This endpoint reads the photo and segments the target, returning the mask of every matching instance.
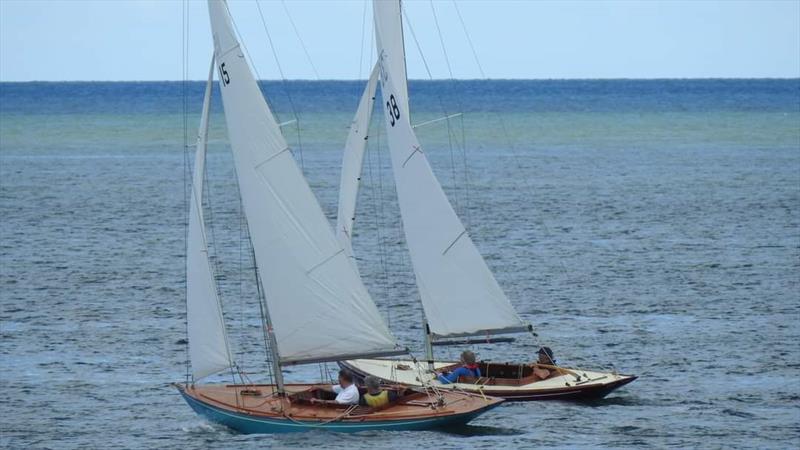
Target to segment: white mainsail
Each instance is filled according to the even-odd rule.
[[[427,160],[413,131],[409,117],[407,86],[402,30],[401,7],[399,0],[390,1],[374,0],[373,5],[379,63],[381,67],[381,86],[388,141],[404,230],[425,313],[431,333],[436,336],[449,337],[523,331],[529,328],[519,317],[495,279],[446,197]]]
[[[230,144],[232,148],[242,202],[277,344],[281,363],[309,362],[372,355],[401,353],[362,282],[295,161],[261,92],[236,38],[226,2],[217,0],[208,0],[217,64]]]
[[[355,115],[351,124],[345,145],[340,184],[336,231],[337,237],[348,253],[352,258],[352,231],[354,226],[356,205],[361,177],[363,158],[367,143],[369,126],[374,104],[379,69],[376,63],[362,95]]]
[[[197,380],[231,367],[232,363],[222,312],[211,265],[209,260],[203,215],[202,201],[211,96],[213,81],[214,62],[213,58],[206,87],[196,150],[192,182],[187,240],[187,320],[189,352],[193,378]]]

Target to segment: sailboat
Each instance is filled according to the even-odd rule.
[[[467,231],[448,200],[417,139],[410,118],[400,0],[374,0],[373,4],[381,93],[388,143],[403,227],[424,311],[426,361],[368,358],[344,360],[338,363],[362,377],[372,375],[389,382],[413,386],[431,384],[442,390],[480,393],[515,400],[599,398],[634,380],[636,376],[561,367],[534,362],[508,363],[480,362],[480,376],[449,383],[438,381],[436,372],[459,367],[456,361],[435,361],[433,350],[434,345],[501,343],[511,339],[502,335],[533,332],[533,327],[520,318],[477,249]],[[377,86],[371,77],[360,106],[367,109],[357,111],[345,151],[342,173],[337,231],[340,240],[349,240],[352,235],[358,180],[365,145],[364,140],[350,139],[367,128],[372,105],[363,100],[374,95]],[[537,375],[536,369],[546,369],[547,377]]]
[[[225,0],[208,0],[214,43],[214,53],[206,86],[192,180],[187,237],[187,330],[191,374],[187,382],[173,384],[193,410],[210,420],[244,433],[275,433],[321,429],[346,432],[369,430],[412,430],[462,424],[500,404],[503,400],[482,395],[435,391],[429,388],[384,387],[395,392],[398,399],[382,407],[316,403],[335,398],[330,384],[285,384],[281,369],[287,365],[317,363],[353,358],[407,354],[386,326],[349,256],[350,250],[341,245],[296,162],[241,50]],[[233,154],[241,199],[255,259],[263,326],[271,358],[275,384],[250,384],[240,372],[241,384],[200,383],[208,376],[229,370],[235,375],[237,370],[232,358],[213,269],[209,259],[203,214],[202,196],[212,88],[215,71],[218,75],[229,139]]]

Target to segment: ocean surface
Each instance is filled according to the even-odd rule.
[[[0,83],[0,384],[0,448],[470,448],[797,448],[800,444],[800,80],[780,80],[443,81],[410,83],[413,124],[460,112],[464,115],[417,128],[418,135],[447,193],[495,275],[522,317],[534,324],[541,342],[552,347],[561,365],[615,369],[641,378],[605,399],[587,404],[564,402],[507,403],[461,428],[442,431],[343,435],[321,432],[276,436],[240,435],[198,418],[168,383],[183,380],[186,372],[184,280],[185,186],[189,163],[183,144],[195,140],[204,83],[186,86],[188,115],[184,132],[184,86],[180,83]],[[365,282],[397,337],[421,355],[421,308],[402,234],[382,124],[374,119],[356,222],[355,250]],[[214,105],[208,164],[207,218],[229,331],[237,361],[254,380],[267,379],[250,261],[219,97]],[[348,126],[364,84],[360,82],[294,82],[262,84],[281,122],[300,118],[283,131],[329,218],[335,217],[341,153]],[[516,361],[533,359],[538,342],[522,335],[514,344],[473,347],[482,359]],[[286,371],[288,380],[316,382],[335,366],[296,366]],[[440,358],[455,357],[462,348],[438,348]]]

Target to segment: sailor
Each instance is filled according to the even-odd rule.
[[[357,405],[359,402],[359,391],[353,382],[353,378],[351,373],[343,369],[339,371],[338,377],[339,385],[334,385],[333,390],[337,395],[334,401],[311,398],[311,403]]]
[[[372,376],[368,376],[363,380],[368,391],[361,397],[361,404],[375,408],[387,405],[391,402],[396,400],[397,396],[394,392],[381,389],[379,378]]]
[[[476,362],[476,355],[471,351],[467,350],[461,353],[461,366],[448,374],[446,371],[439,373],[437,377],[440,382],[447,384],[456,382],[461,377],[465,377],[478,378],[482,376],[478,365]]]
[[[533,373],[535,377],[541,380],[547,379],[551,374],[552,371],[546,368],[538,366],[539,364],[551,366],[555,366],[556,364],[553,354],[552,350],[547,346],[539,347],[538,354],[538,359],[536,365],[534,366]]]

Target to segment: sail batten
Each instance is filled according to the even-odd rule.
[[[331,355],[346,354],[360,355],[396,351],[398,347],[357,273],[292,155],[276,121],[260,90],[249,65],[241,52],[229,51],[239,46],[225,1],[208,0],[225,116],[244,211],[274,333],[280,361],[323,361]]]
[[[191,186],[189,220],[187,236],[187,325],[189,352],[193,378],[197,380],[232,367],[232,360],[216,285],[211,264],[209,260],[202,208],[202,199],[209,120],[210,105],[213,82],[214,61],[212,60],[204,97]]]
[[[409,116],[405,56],[402,39],[402,18],[400,1],[373,0],[375,28],[381,74],[380,78],[388,142],[404,231],[426,318],[432,335],[439,337],[450,337],[502,333],[506,330],[529,330],[519,317],[475,246],[467,231],[453,209],[434,173],[414,133]]]

